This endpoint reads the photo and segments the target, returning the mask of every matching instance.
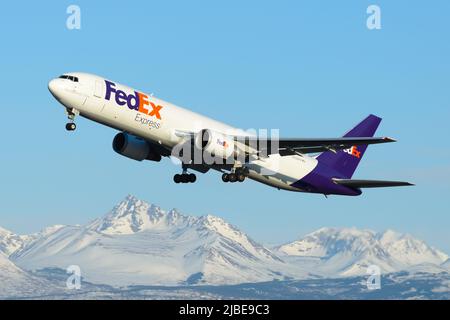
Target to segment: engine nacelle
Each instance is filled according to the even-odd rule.
[[[155,151],[150,144],[146,141],[140,138],[130,134],[124,133],[118,133],[114,138],[112,145],[114,151],[118,153],[123,156],[139,161],[146,160],[157,161],[161,161],[161,155]]]
[[[226,159],[232,156],[237,156],[235,149],[235,143],[232,137],[224,134],[213,131],[209,129],[204,129],[195,135],[195,146],[199,149],[205,151],[211,155],[212,157],[216,157]]]

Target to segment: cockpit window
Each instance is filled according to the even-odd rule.
[[[75,82],[79,82],[79,81],[78,77],[71,76],[67,75],[62,75],[58,78],[65,79]]]

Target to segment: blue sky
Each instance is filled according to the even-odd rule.
[[[116,3],[110,1],[6,2],[0,11],[1,53],[0,67],[1,73],[0,131],[2,135],[0,226],[22,233],[34,232],[50,224],[82,224],[103,214],[129,193],[168,209],[175,207],[188,214],[215,214],[238,226],[257,240],[266,243],[286,242],[323,226],[370,228],[376,230],[392,229],[413,234],[450,253],[450,151],[448,139],[450,135],[450,50],[448,17],[450,4],[446,1],[362,1],[310,1],[215,1],[131,1]],[[168,160],[161,163],[135,162],[114,154],[111,144],[115,131],[79,118],[76,133],[66,133],[64,111],[46,90],[48,80],[66,71],[84,71],[98,74],[156,95],[161,98],[241,128],[279,128],[282,136],[309,137],[339,136],[371,112],[384,118],[378,133],[398,138],[399,143],[370,147],[355,175],[360,178],[408,180],[418,185],[411,188],[368,190],[359,198],[329,197],[279,191],[251,181],[240,184],[223,184],[218,173],[199,176],[197,184],[175,185],[171,177],[180,170]],[[366,28],[366,8],[371,4],[380,5],[382,14],[382,30],[371,31]],[[66,7],[73,3],[81,7],[81,31],[71,31],[66,28]]]

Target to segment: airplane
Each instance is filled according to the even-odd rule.
[[[284,138],[260,136],[228,125],[162,100],[129,87],[93,74],[76,72],[66,73],[49,81],[48,88],[51,94],[65,109],[68,119],[65,130],[72,131],[76,130],[75,117],[80,116],[120,131],[114,137],[112,145],[113,150],[123,156],[139,161],[147,160],[159,162],[164,157],[173,157],[180,160],[182,173],[173,176],[174,183],[192,183],[196,181],[196,175],[190,171],[205,173],[212,169],[221,172],[223,182],[242,182],[248,178],[281,190],[330,195],[359,196],[364,188],[407,186],[414,185],[408,182],[394,181],[351,179],[366,150],[368,145],[395,142],[391,137],[373,137],[382,119],[371,114],[340,138]]]

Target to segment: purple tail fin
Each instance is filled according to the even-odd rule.
[[[337,153],[329,151],[324,152],[317,157],[317,160],[326,165],[332,168],[336,171],[342,174],[342,178],[351,178],[364,154],[367,148],[367,145],[362,145],[358,146],[354,146],[349,149],[337,151]],[[343,136],[345,137],[373,137],[382,119],[374,115],[370,115],[362,121],[355,127]]]

